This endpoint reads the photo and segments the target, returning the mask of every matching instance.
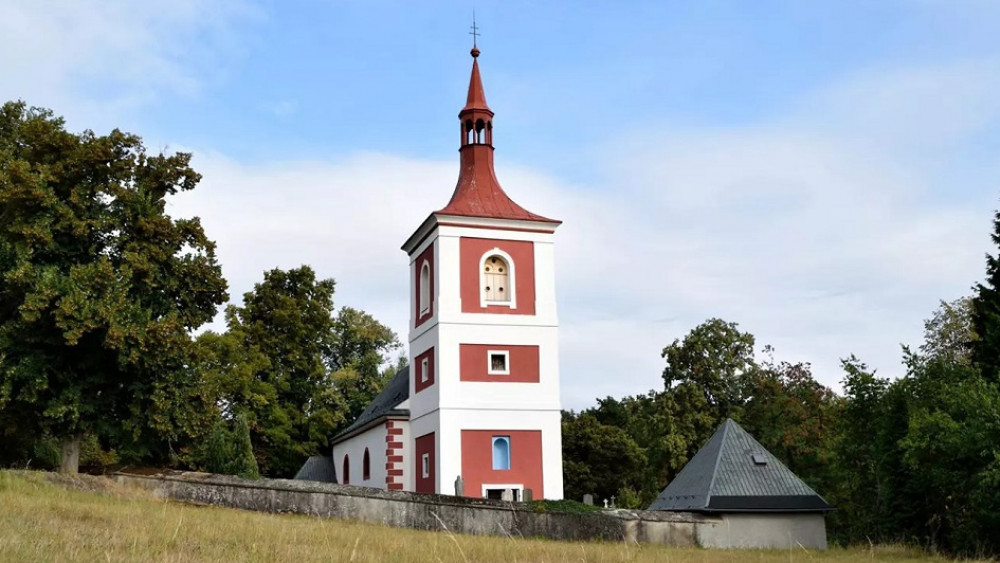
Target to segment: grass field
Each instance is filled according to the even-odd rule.
[[[0,562],[43,561],[139,561],[172,562],[229,561],[366,561],[411,562],[422,561],[615,562],[619,561],[693,563],[752,562],[756,563],[881,561],[920,562],[946,561],[905,548],[895,547],[825,551],[721,551],[628,545],[620,543],[577,543],[490,537],[458,536],[440,532],[423,532],[345,521],[293,515],[275,515],[220,508],[194,506],[158,500],[100,478],[84,477],[61,483],[62,477],[50,474],[0,471]]]

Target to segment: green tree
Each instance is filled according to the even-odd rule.
[[[613,496],[621,497],[623,490],[633,491],[641,485],[641,472],[646,459],[638,445],[619,427],[602,424],[590,413],[575,414],[564,411],[562,421],[565,486],[565,497],[580,501],[584,494],[594,494],[596,499],[609,499]]]
[[[780,459],[794,472],[818,491],[831,491],[834,479],[829,470],[829,463],[832,456],[834,429],[842,402],[833,391],[817,382],[813,377],[809,363],[775,362],[772,347],[765,346],[766,358],[758,369],[749,374],[745,390],[745,402],[740,422],[761,444]]]
[[[221,416],[246,415],[258,463],[263,473],[274,476],[291,476],[307,456],[326,450],[332,436],[352,420],[382,388],[390,373],[381,369],[391,351],[399,346],[395,334],[366,313],[345,307],[334,313],[333,297],[335,286],[334,280],[317,280],[314,271],[306,266],[287,271],[277,269],[266,272],[263,281],[245,294],[242,306],[229,306],[226,313],[228,331],[224,334],[207,333],[198,338],[200,368],[217,387],[222,407]]]
[[[714,410],[718,423],[728,417],[737,418],[743,403],[745,376],[757,369],[754,357],[754,338],[752,334],[740,332],[736,323],[728,323],[720,319],[710,319],[695,328],[682,340],[676,340],[670,345],[664,348],[661,354],[667,364],[663,372],[663,379],[667,390],[686,385],[692,386],[704,395],[705,401]]]
[[[986,258],[987,263],[985,283],[977,283],[975,287],[976,292],[972,301],[972,320],[973,330],[978,337],[971,345],[972,359],[984,376],[995,382],[1000,381],[1000,255],[992,255],[988,254]],[[996,211],[993,223],[994,229],[991,238],[995,245],[1000,246],[1000,211]]]
[[[906,478],[898,443],[905,435],[907,424],[905,397],[888,379],[879,377],[856,357],[852,356],[842,361],[845,376],[842,383],[845,393],[845,403],[838,421],[834,446],[834,464],[838,479],[838,486],[831,501],[838,507],[838,513],[834,515],[834,533],[846,541],[862,541],[866,538],[876,541],[902,540],[894,531],[901,528],[900,520],[911,511],[909,507],[898,504]]]
[[[405,356],[397,360],[395,365],[385,369],[383,367],[389,358],[388,354],[400,346],[396,334],[366,312],[348,307],[343,307],[337,313],[333,326],[334,339],[332,349],[325,361],[336,384],[336,388],[346,403],[344,417],[348,423],[353,422],[395,374],[400,369],[406,366]]]
[[[942,300],[938,309],[924,323],[924,341],[918,349],[923,358],[969,366],[972,362],[971,353],[978,339],[973,324],[973,297],[963,297],[950,302]]]
[[[202,469],[213,473],[234,475],[250,479],[258,479],[260,475],[251,442],[250,429],[245,416],[240,415],[233,421],[232,426],[223,420],[219,419],[196,455],[197,463]]]
[[[1000,509],[996,494],[984,495],[981,486],[1000,453],[1000,396],[996,385],[986,381],[977,370],[967,365],[938,359],[916,362],[910,359],[908,377],[895,383],[906,390],[908,423],[905,436],[899,443],[903,462],[908,476],[906,502],[914,506],[918,516],[910,522],[913,534],[922,538],[930,547],[968,555],[977,555],[985,550],[1000,550],[1000,539],[996,538],[996,529],[983,524],[998,522],[995,515]]]
[[[166,198],[194,188],[201,177],[189,166],[190,154],[148,155],[139,137],[116,130],[105,136],[67,133],[63,121],[48,111],[12,101],[0,107],[0,355],[0,409],[29,414],[33,432],[56,435],[63,443],[62,471],[77,471],[81,437],[87,433],[130,435],[136,440],[147,431],[168,442],[192,431],[197,422],[187,419],[189,399],[201,393],[191,379],[192,348],[189,332],[210,320],[228,295],[213,248],[197,219],[175,219],[165,214]]]

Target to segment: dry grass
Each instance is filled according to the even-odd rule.
[[[194,506],[158,500],[138,491],[121,488],[106,480],[94,478],[63,480],[50,474],[0,472],[0,561],[140,561],[175,562],[226,561],[370,561],[403,562],[427,561],[614,562],[618,561],[692,563],[754,562],[758,563],[880,561],[931,563],[944,560],[899,547],[814,552],[805,550],[781,551],[720,551],[628,545],[617,543],[578,543],[468,536],[390,528],[353,522],[292,515],[274,515],[229,509]]]

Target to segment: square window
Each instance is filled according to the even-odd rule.
[[[507,375],[510,373],[509,368],[509,351],[489,351],[487,355],[488,357],[488,374],[493,375]]]
[[[429,379],[429,358],[424,357],[421,361],[420,379],[422,383],[426,383]]]
[[[430,474],[429,463],[429,453],[424,453],[421,457],[422,478],[429,478]]]

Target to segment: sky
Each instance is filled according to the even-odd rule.
[[[582,410],[605,396],[620,397],[662,388],[662,349],[708,318],[722,318],[755,335],[758,349],[774,345],[778,361],[809,362],[818,381],[839,390],[841,359],[854,354],[887,377],[902,376],[901,344],[919,346],[924,323],[941,301],[967,296],[984,275],[992,216],[1000,201],[1000,3],[990,0],[585,1],[159,0],[0,0],[0,100],[22,99],[65,116],[69,130],[106,133],[115,127],[141,135],[151,151],[190,151],[202,182],[167,205],[174,217],[199,216],[217,250],[234,304],[270,269],[311,265],[321,277],[337,280],[336,304],[365,309],[407,339],[409,262],[399,247],[428,214],[448,202],[458,175],[458,110],[463,106],[471,67],[469,26],[475,9],[482,76],[494,120],[497,176],[510,197],[533,212],[562,220],[556,246],[563,407]]]

